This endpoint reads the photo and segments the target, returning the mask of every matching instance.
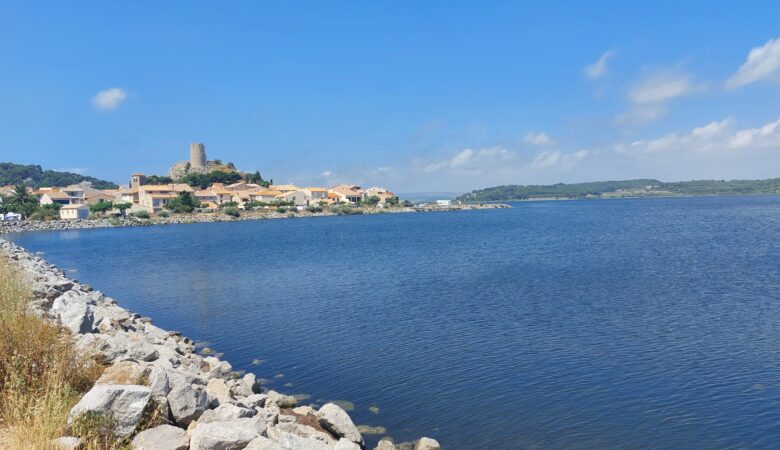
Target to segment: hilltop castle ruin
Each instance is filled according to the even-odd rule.
[[[202,143],[190,143],[190,156],[189,161],[182,161],[178,162],[171,167],[168,172],[168,176],[174,179],[178,179],[189,173],[208,173],[217,170],[224,170],[225,168],[216,161],[209,161],[206,156],[205,145]]]

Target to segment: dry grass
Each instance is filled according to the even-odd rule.
[[[52,449],[51,439],[62,436],[66,429],[67,414],[82,393],[89,389],[103,369],[93,361],[83,357],[76,352],[70,335],[52,324],[26,312],[26,304],[32,295],[16,270],[5,259],[0,259],[0,419],[3,429],[4,448],[23,449]],[[98,447],[88,445],[93,449]]]

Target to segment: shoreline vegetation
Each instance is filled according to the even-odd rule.
[[[454,201],[465,203],[553,200],[665,197],[751,195],[780,194],[780,178],[758,180],[700,180],[677,182],[664,182],[653,179],[637,179],[629,180],[546,185],[505,185],[476,190],[458,197]]]
[[[63,271],[14,244],[0,238],[0,428],[0,448],[109,450],[120,449],[175,449],[179,450],[264,449],[358,450],[367,447],[360,431],[366,434],[382,427],[354,424],[346,411],[334,403],[300,406],[297,398],[261,387],[263,382],[251,373],[236,372],[228,362],[198,351],[193,341],[174,331],[167,331],[152,325],[151,320],[125,310],[116,301],[87,285],[67,277]],[[395,444],[389,436],[383,436],[374,449],[439,450],[441,446],[432,438]]]

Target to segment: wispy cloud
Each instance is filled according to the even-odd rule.
[[[525,144],[540,146],[552,144],[552,140],[547,134],[543,133],[529,133],[524,136],[523,141]]]
[[[608,50],[603,54],[593,63],[584,68],[584,73],[587,78],[592,79],[597,79],[606,75],[609,71],[608,64],[617,54],[617,50],[613,48]]]
[[[91,100],[94,108],[98,110],[108,111],[117,109],[121,103],[125,100],[127,96],[125,90],[115,87],[99,91]]]
[[[88,169],[84,168],[74,167],[70,168],[66,168],[56,169],[53,170],[63,172],[68,172],[77,174],[82,175],[86,173],[87,173]]]
[[[672,133],[658,138],[617,144],[614,149],[616,153],[628,155],[643,156],[666,154],[672,154],[678,156],[685,154],[703,154],[745,152],[772,149],[780,150],[780,119],[756,128],[734,129],[735,120],[730,117],[721,120],[712,122],[683,133]]]
[[[630,110],[617,116],[614,122],[621,124],[640,125],[658,120],[668,112],[668,102],[674,99],[687,96],[706,89],[706,85],[694,83],[692,75],[675,71],[657,71],[647,75],[630,89],[628,93],[628,99],[633,105]]]
[[[664,102],[671,99],[688,95],[701,89],[694,85],[689,75],[683,74],[676,74],[659,72],[648,77],[636,84],[629,92],[629,99],[634,103],[638,104],[657,103]]]
[[[570,168],[587,156],[589,152],[586,150],[581,150],[571,153],[567,153],[565,154],[557,150],[547,150],[537,154],[531,162],[525,166],[530,169],[541,170],[557,167]]]
[[[768,41],[765,45],[751,49],[749,53],[746,61],[733,76],[728,79],[725,84],[725,89],[735,89],[760,80],[768,78],[780,79],[780,38],[776,38]]]

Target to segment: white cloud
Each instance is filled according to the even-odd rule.
[[[661,71],[650,74],[633,86],[628,93],[628,99],[633,105],[630,110],[617,116],[614,121],[619,124],[640,125],[655,121],[666,115],[669,109],[667,103],[676,98],[687,96],[705,89],[704,85],[694,83],[692,77],[688,74],[666,71]]]
[[[684,74],[676,75],[665,73],[658,73],[648,77],[633,87],[629,93],[629,98],[633,103],[640,104],[664,102],[677,97],[687,96],[700,88],[693,84],[690,77]]]
[[[426,173],[432,173],[441,171],[444,169],[451,169],[453,173],[466,174],[477,174],[489,169],[497,167],[503,161],[511,159],[515,157],[514,153],[503,147],[489,147],[491,148],[473,149],[469,148],[459,151],[455,155],[448,159],[437,161],[424,165],[422,171]]]
[[[588,150],[582,150],[572,153],[564,154],[557,150],[548,150],[538,153],[532,161],[525,166],[528,168],[538,170],[549,169],[557,167],[570,168],[578,162],[585,158],[589,154]]]
[[[733,137],[730,142],[730,147],[737,149],[757,149],[774,147],[780,151],[780,118],[776,121],[768,123],[759,128],[746,129],[738,131]]]
[[[730,117],[719,121],[715,121],[700,127],[693,128],[690,132],[680,133],[673,133],[654,139],[636,141],[628,144],[623,143],[615,145],[615,153],[645,157],[652,155],[671,154],[680,155],[725,154],[736,152],[745,152],[772,149],[780,151],[780,119],[766,124],[760,127],[734,130],[734,119]]]
[[[92,104],[96,109],[105,111],[117,109],[120,104],[126,99],[126,92],[122,89],[116,87],[99,91],[92,99]]]
[[[662,104],[649,104],[632,107],[632,109],[615,117],[615,122],[619,124],[635,125],[639,125],[655,121],[664,116],[668,111],[667,105]]]
[[[536,145],[538,146],[551,144],[553,141],[547,134],[543,133],[529,133],[524,136],[523,141],[524,143],[532,145]]]
[[[590,79],[596,79],[602,77],[608,73],[608,64],[610,60],[614,58],[617,54],[617,50],[613,48],[605,52],[598,60],[591,64],[585,67],[584,72],[585,76]]]
[[[726,81],[725,86],[728,89],[735,89],[766,78],[774,77],[775,79],[780,78],[780,38],[776,38],[768,41],[765,45],[751,49],[749,53],[746,61],[733,76]]]
[[[392,171],[391,170],[391,168],[386,166],[381,166],[376,169],[380,172],[385,173]]]
[[[333,171],[329,170],[327,170],[320,173],[320,177],[329,178],[333,176]]]

